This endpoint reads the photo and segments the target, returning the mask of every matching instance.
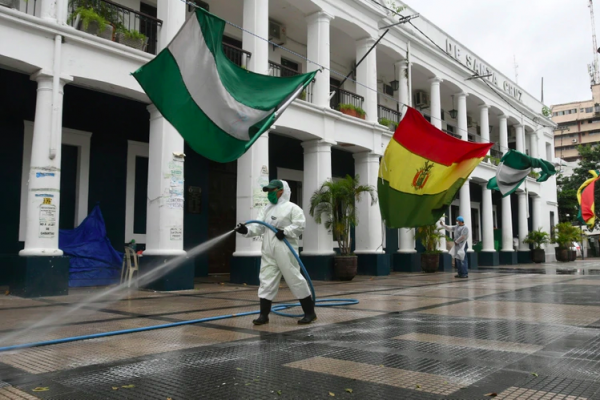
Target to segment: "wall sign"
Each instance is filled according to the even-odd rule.
[[[510,96],[521,102],[522,102],[522,98],[523,92],[511,82],[505,79],[500,85],[498,78],[498,73],[472,55],[468,53],[455,43],[448,39],[446,39],[446,52],[456,60],[474,72],[482,76],[487,75],[491,75],[482,79],[484,79],[496,86]]]

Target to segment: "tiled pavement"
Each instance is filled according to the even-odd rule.
[[[600,276],[593,272],[600,264],[597,260],[567,264],[575,273],[559,273],[566,267],[546,264],[535,271],[532,266],[472,272],[468,280],[455,280],[452,274],[395,274],[381,278],[358,277],[351,282],[315,282],[318,298],[357,298],[358,305],[316,309],[320,319],[310,327],[298,326],[295,319],[271,315],[270,324],[259,327],[251,325],[252,315],[205,323],[0,353],[0,399],[280,399],[327,399],[331,398],[382,399],[600,399]],[[193,291],[170,293],[134,291],[124,296],[97,296],[103,289],[76,289],[66,296],[29,300],[6,296],[0,298],[0,346],[153,325],[257,310],[256,287],[213,283],[198,283]],[[294,301],[284,284],[276,300],[283,302]],[[94,302],[80,305],[91,298]]]

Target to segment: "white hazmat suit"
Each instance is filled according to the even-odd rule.
[[[248,232],[245,236],[249,238],[263,235],[261,265],[259,278],[260,282],[258,297],[264,299],[273,300],[278,292],[280,281],[283,276],[289,288],[297,299],[303,299],[311,295],[306,279],[302,275],[299,264],[284,242],[278,239],[272,230],[258,224],[247,224]],[[284,231],[285,237],[297,253],[299,241],[305,227],[305,218],[303,210],[298,206],[290,201],[291,190],[287,182],[281,181],[283,185],[283,193],[278,200],[277,204],[269,204],[261,211],[256,219],[267,223]]]

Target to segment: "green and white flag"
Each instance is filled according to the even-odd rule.
[[[544,182],[552,175],[557,174],[554,165],[546,160],[533,158],[525,154],[510,149],[502,158],[500,163],[497,169],[496,176],[488,181],[487,189],[500,191],[504,197],[514,193],[534,168],[541,168],[540,175],[537,179],[537,182]]]
[[[170,44],[151,61],[137,70],[133,75],[159,111],[176,129],[193,150],[207,158],[219,162],[230,162],[242,156],[261,134],[268,130],[285,108],[314,78],[317,71],[290,77],[274,77],[253,73],[236,65],[224,55],[222,44],[225,21],[197,7],[195,14],[190,16]]]

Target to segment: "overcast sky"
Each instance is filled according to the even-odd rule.
[[[590,82],[587,65],[593,62],[591,22],[587,0],[404,0],[407,4],[483,59],[514,81],[514,55],[518,65],[518,84],[538,99],[541,94],[541,78],[544,77],[544,103],[548,105],[591,99]],[[600,0],[595,3],[596,21],[600,21]],[[596,29],[600,32],[596,22]]]

